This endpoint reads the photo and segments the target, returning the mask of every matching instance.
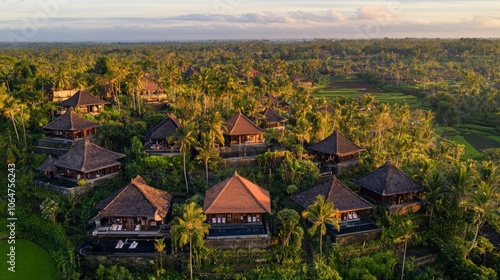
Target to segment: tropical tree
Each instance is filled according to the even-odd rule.
[[[59,64],[56,68],[55,72],[51,78],[55,89],[60,90],[64,90],[68,89],[71,85],[70,77],[70,73],[67,64]]]
[[[277,216],[278,218],[278,224],[280,229],[278,235],[279,244],[278,248],[282,253],[282,261],[288,259],[289,255],[295,255],[296,258],[300,255],[300,251],[304,232],[302,227],[299,225],[300,220],[300,216],[295,210],[286,208],[280,211]],[[290,245],[292,245],[290,249]]]
[[[216,159],[218,156],[218,151],[212,147],[211,148],[211,143],[210,138],[208,134],[202,134],[202,140],[200,143],[200,145],[196,147],[198,154],[195,159],[198,160],[204,163],[205,169],[206,181],[206,185],[208,188],[209,172],[209,163],[211,159]]]
[[[309,121],[304,117],[299,117],[295,126],[293,130],[300,143],[301,149],[300,154],[300,158],[302,158],[304,147],[304,141],[305,141],[309,142],[311,137],[310,130],[311,132],[311,127]]]
[[[3,104],[0,105],[3,112],[3,115],[11,120],[15,131],[17,141],[19,142],[19,134],[18,132],[16,123],[17,123],[15,116],[19,110],[19,106],[20,106],[19,100],[11,96],[3,96],[2,98]]]
[[[433,215],[434,211],[440,209],[447,209],[441,206],[441,201],[443,197],[443,190],[447,188],[448,184],[445,177],[442,172],[435,170],[434,171],[426,173],[427,175],[424,180],[427,187],[427,192],[426,202],[430,210],[429,219],[429,223],[431,222]]]
[[[338,211],[332,202],[326,201],[322,195],[317,195],[315,202],[302,212],[302,217],[312,223],[312,226],[308,229],[309,235],[314,235],[319,227],[320,228],[319,243],[320,253],[320,257],[322,257],[322,237],[326,234],[327,230],[327,225],[330,225],[334,227],[338,230],[340,230],[340,219],[336,217]]]
[[[178,146],[183,156],[183,166],[184,176],[186,187],[186,193],[189,193],[189,188],[187,174],[186,159],[187,153],[191,147],[193,147],[197,140],[196,137],[198,132],[194,123],[190,122],[186,122],[182,120],[179,120],[181,125],[177,128],[175,133],[166,139],[170,142],[174,142],[175,145]]]
[[[213,111],[206,113],[202,121],[201,126],[202,131],[206,133],[209,137],[210,143],[210,148],[215,148],[215,143],[217,142],[221,144],[224,143],[224,133],[227,132],[226,125],[225,127],[226,122],[219,112],[214,110]]]
[[[182,217],[177,217],[173,222],[171,229],[172,238],[179,246],[183,246],[189,243],[189,259],[190,279],[193,279],[193,263],[192,259],[193,243],[193,238],[202,239],[209,231],[210,225],[206,223],[206,216],[203,212],[202,208],[197,205],[193,202],[184,205]]]
[[[487,182],[481,181],[473,190],[467,193],[465,199],[461,203],[466,209],[472,211],[474,215],[472,220],[475,224],[475,233],[470,247],[466,253],[465,258],[475,246],[479,231],[486,221],[496,222],[500,217],[500,188],[489,184]]]
[[[155,249],[159,254],[160,269],[164,268],[163,267],[162,263],[163,261],[163,256],[162,256],[164,251],[166,247],[165,240],[164,238],[159,238],[161,239],[155,239],[154,241],[154,245]]]
[[[404,246],[403,259],[401,275],[401,280],[403,280],[404,276],[405,265],[407,248],[408,241],[414,234],[415,228],[416,228],[412,221],[413,220],[408,219],[408,220],[402,222],[399,227],[400,233],[400,237],[397,239],[405,241],[404,242]]]

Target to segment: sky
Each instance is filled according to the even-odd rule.
[[[423,37],[433,38],[500,37],[500,0],[479,1],[462,1],[438,0],[434,1],[412,0],[366,1],[354,0],[346,1],[324,0],[299,1],[263,0],[137,0],[133,1],[125,0],[0,0],[0,42],[70,42],[93,41],[111,42],[116,41],[180,41],[203,40],[280,39],[347,38],[351,39]]]

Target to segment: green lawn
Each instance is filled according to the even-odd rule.
[[[459,135],[455,135],[457,136],[447,136],[446,138],[456,142],[465,146],[465,150],[466,154],[470,157],[467,158],[472,158],[477,157],[482,155],[482,153],[481,153],[474,148],[470,143],[465,140],[463,136]]]
[[[0,260],[0,279],[5,280],[29,280],[33,279],[42,280],[46,280],[59,279],[57,269],[53,261],[50,257],[47,251],[30,241],[18,239],[17,238],[15,246],[15,253],[16,257],[15,272],[8,271],[9,264],[7,262],[8,258],[7,254],[11,245],[8,244],[7,240],[0,240],[1,255]]]
[[[378,102],[391,104],[391,105],[396,103],[401,104],[407,104],[411,107],[415,109],[428,109],[421,100],[418,100],[415,96],[409,95],[405,95],[400,92],[377,92],[372,94]],[[370,93],[370,92],[362,90],[355,88],[339,88],[337,89],[326,89],[313,93],[313,96],[317,97],[334,98],[346,97],[349,98],[356,98],[361,96],[366,93]]]

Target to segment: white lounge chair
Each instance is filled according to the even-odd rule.
[[[348,214],[348,219],[351,220],[353,219],[353,217],[351,213]]]
[[[115,249],[122,249],[124,244],[125,243],[121,240],[120,239],[115,247]]]
[[[129,249],[134,249],[138,246],[138,242],[134,241],[133,241],[129,247]]]
[[[139,231],[140,230],[140,226],[138,223],[135,227],[135,231]]]
[[[120,223],[117,228],[118,231],[121,231],[122,230],[122,226]]]
[[[358,217],[357,213],[354,212],[353,214],[353,218],[356,219],[358,219]]]

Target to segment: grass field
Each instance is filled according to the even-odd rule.
[[[482,155],[482,153],[475,149],[470,143],[466,141],[464,137],[460,135],[455,135],[457,136],[449,136],[445,137],[460,144],[463,144],[465,147],[466,154],[469,156],[465,158],[471,158],[478,157]]]
[[[335,82],[330,86],[319,90],[313,93],[313,96],[329,98],[338,98],[343,97],[352,98],[356,98],[368,93],[372,94],[378,102],[382,103],[393,104],[397,103],[400,104],[408,104],[411,108],[428,109],[423,103],[423,102],[412,95],[406,95],[401,92],[389,92],[383,91],[371,85],[365,84],[364,82],[357,80],[353,80],[351,81]]]
[[[7,240],[0,240],[1,255],[0,258],[0,279],[5,280],[30,280],[34,279],[41,280],[48,280],[59,279],[57,269],[53,261],[50,257],[47,251],[30,241],[18,239],[17,238],[15,246],[15,255],[16,257],[15,272],[8,271],[9,264],[7,262],[8,258],[7,254],[11,245],[8,244]]]

